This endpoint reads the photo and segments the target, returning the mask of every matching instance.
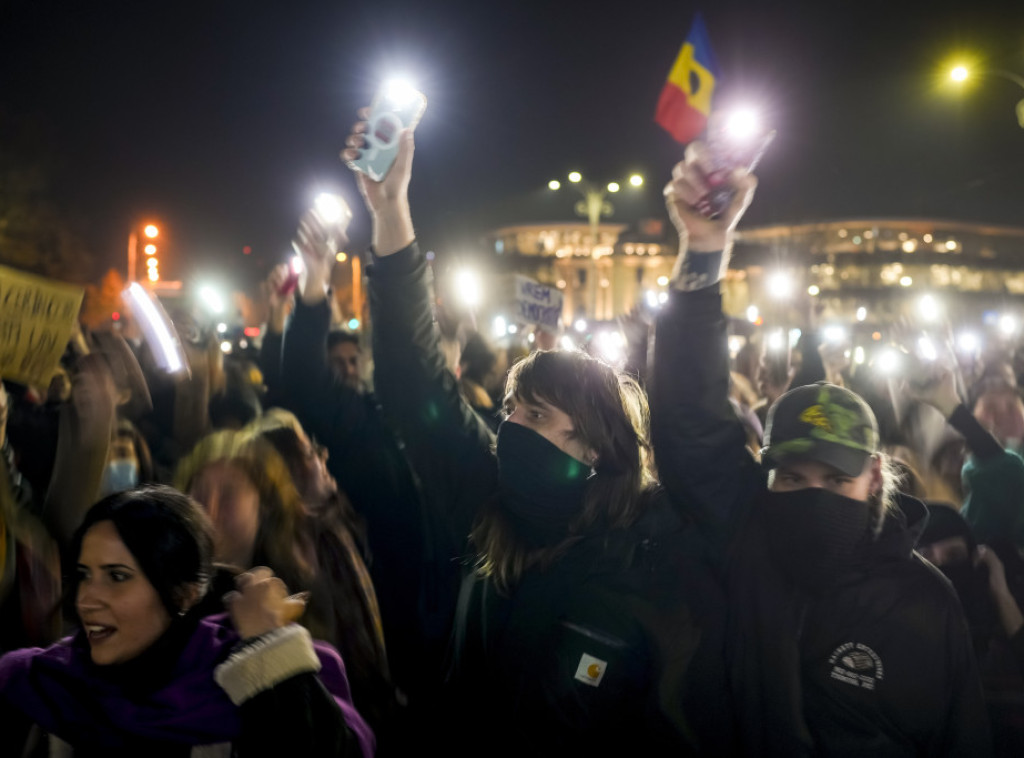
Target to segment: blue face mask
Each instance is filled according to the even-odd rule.
[[[101,496],[104,496],[133,489],[138,485],[139,480],[138,465],[131,459],[116,459],[108,463],[104,473],[101,488]]]

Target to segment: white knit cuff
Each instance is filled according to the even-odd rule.
[[[214,679],[225,691],[235,705],[240,705],[260,693],[300,673],[318,672],[321,666],[313,647],[311,636],[305,628],[297,624],[289,624],[259,637],[234,653],[214,670]]]

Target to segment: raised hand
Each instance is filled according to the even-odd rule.
[[[286,584],[267,567],[257,567],[236,577],[236,590],[225,595],[224,600],[236,630],[243,639],[261,636],[296,620],[305,609],[305,594],[289,596]]]

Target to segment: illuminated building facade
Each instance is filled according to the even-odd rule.
[[[1024,311],[1024,228],[924,219],[858,219],[800,224],[783,224],[740,229],[731,268],[724,289],[726,312],[741,318],[752,304],[774,320],[804,324],[813,301],[820,318],[880,325],[894,322],[907,308],[914,295],[931,293],[942,298],[953,321],[980,321],[996,310]],[[491,232],[484,241],[503,273],[520,273],[563,290],[565,324],[579,317],[606,321],[629,311],[643,298],[656,299],[666,290],[677,250],[674,231],[667,220],[646,220],[633,225],[605,223],[599,226],[596,246],[589,225],[584,222],[534,224],[504,227]],[[772,277],[787,279],[790,285],[788,297],[772,290]]]

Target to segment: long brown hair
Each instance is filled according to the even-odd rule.
[[[239,468],[256,488],[259,494],[259,523],[253,550],[254,565],[267,565],[293,590],[308,588],[315,575],[311,547],[308,543],[307,514],[286,464],[270,443],[257,436],[235,431],[218,431],[202,439],[178,465],[175,480],[176,487],[186,493],[204,468],[216,462],[224,462]]]
[[[571,418],[577,438],[596,453],[595,474],[589,481],[581,513],[570,525],[569,536],[558,545],[529,549],[517,535],[494,500],[485,507],[471,537],[479,553],[477,570],[492,578],[499,590],[504,591],[517,582],[527,568],[549,566],[586,534],[628,527],[641,515],[646,499],[644,495],[656,482],[652,461],[649,433],[649,411],[645,394],[635,380],[581,351],[537,351],[512,366],[506,382],[506,399],[530,403],[543,401],[565,412]]]

